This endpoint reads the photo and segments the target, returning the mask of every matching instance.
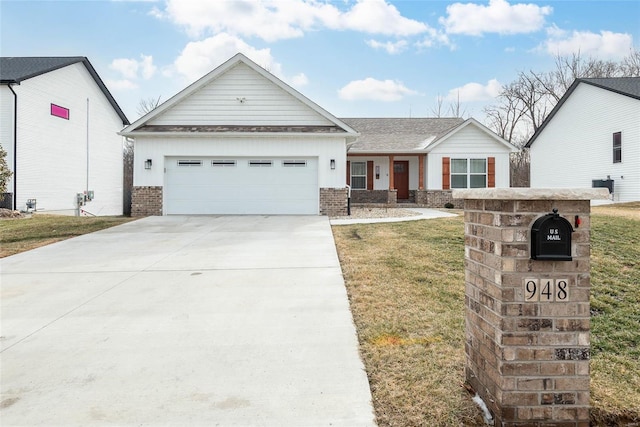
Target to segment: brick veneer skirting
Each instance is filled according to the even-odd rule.
[[[452,199],[452,190],[416,190],[415,202],[420,205],[432,208],[444,208],[447,203],[452,204],[454,208],[461,209],[463,208],[464,201],[459,199]]]
[[[337,216],[347,216],[347,206],[348,188],[320,188],[320,215]]]
[[[132,200],[131,217],[151,216],[163,216],[163,211],[162,201],[163,199],[163,186],[134,186],[132,190]]]

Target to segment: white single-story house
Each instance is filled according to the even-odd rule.
[[[7,162],[13,174],[3,201],[4,207],[19,210],[34,210],[62,214],[123,215],[123,138],[116,133],[130,123],[86,57],[1,57],[0,62],[0,143],[7,153]]]
[[[124,129],[120,134],[134,139],[134,177],[132,197],[132,215],[205,214],[346,214],[347,189],[345,185],[346,165],[346,145],[358,136],[356,131],[252,61],[242,54],[238,54]]]
[[[516,148],[473,119],[339,119],[304,96],[243,55],[239,53],[123,130],[120,134],[135,139],[134,179],[132,197],[132,215],[207,214],[282,214],[343,215],[347,212],[349,188],[354,202],[395,204],[399,201],[413,201],[420,204],[442,207],[448,202],[457,203],[451,197],[452,188],[509,187],[509,154]]]
[[[592,78],[576,79],[552,111],[526,145],[530,149],[531,161],[531,187],[545,188],[554,187],[569,187],[582,188],[604,186],[609,186],[613,202],[640,201],[640,77],[624,77],[620,78]]]
[[[458,206],[462,202],[451,197],[451,189],[474,188],[507,188],[510,183],[510,153],[518,150],[514,146],[472,118],[465,120],[458,118],[344,118],[343,121],[361,134],[348,150],[347,182],[351,187],[352,203],[396,203],[409,202],[432,207],[442,207],[448,203]]]

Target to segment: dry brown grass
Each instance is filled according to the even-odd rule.
[[[0,220],[0,258],[12,255],[73,237],[121,224],[132,220],[132,218],[122,217],[82,217],[35,214],[30,218]]]
[[[612,216],[623,217],[636,220],[640,220],[640,202],[631,202],[627,203],[623,203],[611,205],[606,205],[596,206],[592,208],[592,213],[596,215],[603,215]]]
[[[358,329],[360,344],[372,391],[377,420],[380,426],[440,426],[481,425],[481,417],[466,391],[460,387],[464,380],[464,321],[463,224],[459,218],[388,224],[340,226],[334,228],[334,233],[351,303],[354,319]]]
[[[480,413],[460,386],[464,379],[464,250],[462,217],[444,219],[365,225],[335,226],[333,230],[357,329],[363,358],[369,378],[377,420],[380,426],[462,426],[483,425]],[[596,208],[592,217],[592,309],[596,315],[592,318],[591,417],[593,426],[640,426],[640,262],[640,219],[633,219],[638,205],[609,206],[606,211]]]

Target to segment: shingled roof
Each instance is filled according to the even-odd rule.
[[[95,81],[122,121],[123,125],[128,125],[129,121],[87,58],[80,56],[74,57],[0,57],[0,84],[19,84],[24,81],[37,76],[71,65],[82,62]]]
[[[465,121],[461,118],[341,118],[342,121],[360,133],[360,135],[354,143],[349,146],[349,151],[356,152],[389,153],[412,152],[418,150],[424,150],[430,144],[434,142]]]

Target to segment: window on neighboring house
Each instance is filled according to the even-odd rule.
[[[451,159],[451,188],[487,188],[487,159]]]
[[[613,133],[613,163],[621,163],[622,159],[622,147],[621,132],[615,132],[617,133]]]
[[[69,114],[69,109],[54,104],[50,104],[50,109],[51,115],[62,118],[68,120],[69,120],[70,115]]]
[[[351,189],[366,189],[367,179],[366,173],[367,169],[367,162],[355,162],[351,161]]]

